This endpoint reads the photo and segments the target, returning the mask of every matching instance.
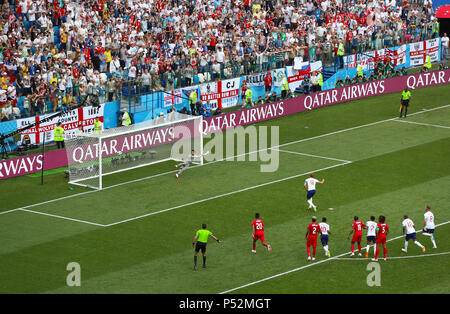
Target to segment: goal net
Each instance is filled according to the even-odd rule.
[[[85,134],[65,140],[69,171],[69,183],[93,188],[101,190],[104,186],[103,181],[103,176],[171,160],[178,161],[185,161],[194,149],[196,157],[193,163],[203,164],[203,136],[201,131],[203,116],[194,116],[173,112],[155,119],[132,125],[108,129],[98,133]]]

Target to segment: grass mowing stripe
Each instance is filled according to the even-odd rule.
[[[335,260],[337,260],[341,257],[349,254],[352,252],[348,252],[326,259],[325,259],[302,266],[291,270],[258,280],[238,287],[221,292],[218,294],[226,294],[237,290],[257,284],[263,282],[279,277],[307,268],[327,262]],[[402,238],[404,238],[404,235],[401,235],[390,239],[386,241],[389,242]],[[450,221],[446,221],[435,226],[436,228],[447,224],[450,223]],[[366,246],[361,249],[366,250]],[[373,248],[373,245],[369,246]],[[419,231],[417,232],[423,232],[421,231],[423,230]],[[365,259],[368,260],[370,259]]]

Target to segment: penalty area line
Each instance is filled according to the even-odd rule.
[[[234,156],[232,158],[240,157],[240,156],[259,152],[264,150],[273,149],[278,149],[290,145],[312,140],[349,131],[371,126],[390,121],[394,121],[400,119],[397,117],[378,121],[335,131],[307,138],[300,139],[263,149]],[[20,211],[24,211],[24,209],[35,207],[59,201],[92,193],[100,192],[100,190],[90,190],[61,197],[40,202],[1,212],[0,215]],[[146,180],[156,177],[174,173],[177,171],[175,170],[165,172],[121,183],[103,188],[103,190],[106,190],[124,185]],[[444,105],[429,109],[424,108],[420,111],[409,114],[409,116],[412,116],[449,107],[450,104]],[[192,166],[191,169],[208,165],[227,160],[231,157],[227,157],[222,159],[206,163],[203,165]],[[30,210],[29,212],[39,213],[44,215],[46,213],[32,211]],[[71,218],[60,216],[60,218],[71,220]],[[107,225],[95,224],[100,226],[109,226]],[[350,163],[349,161],[341,165]],[[96,223],[89,223],[92,224]]]
[[[423,126],[427,126],[439,128],[450,129],[450,127],[448,126],[446,126],[434,124],[425,123],[413,121],[401,120],[397,119],[392,121],[399,122],[413,124]]]
[[[292,151],[279,149],[277,148],[272,148],[272,150],[277,150],[277,151],[286,153],[299,155],[304,156],[312,157],[317,158],[330,160],[337,161],[345,163],[350,163],[353,161],[339,159],[330,157],[328,157],[317,155],[305,153]]]

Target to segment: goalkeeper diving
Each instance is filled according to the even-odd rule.
[[[180,168],[180,169],[175,175],[176,179],[177,178],[190,166],[191,166],[195,159],[200,158],[206,155],[210,152],[206,152],[205,154],[196,155],[194,150],[192,150],[190,155],[188,156],[187,160],[183,162],[176,165],[174,166],[177,168],[181,167]]]

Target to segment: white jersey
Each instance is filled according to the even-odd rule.
[[[314,190],[316,189],[315,187],[317,182],[319,182],[319,180],[309,177],[311,178],[306,179],[305,182],[306,183],[308,187],[308,191]]]
[[[330,230],[330,226],[326,223],[324,222],[323,222],[319,223],[319,224],[322,235],[328,235],[328,231]]]
[[[411,234],[416,232],[414,228],[414,224],[412,220],[408,218],[406,219],[404,219],[402,223],[403,227],[406,228],[406,234]]]
[[[377,223],[373,221],[368,221],[366,222],[367,230],[367,236],[376,236],[376,233]]]
[[[433,214],[431,211],[429,211],[425,213],[424,216],[426,224],[426,228],[429,229],[435,229],[434,215]]]

